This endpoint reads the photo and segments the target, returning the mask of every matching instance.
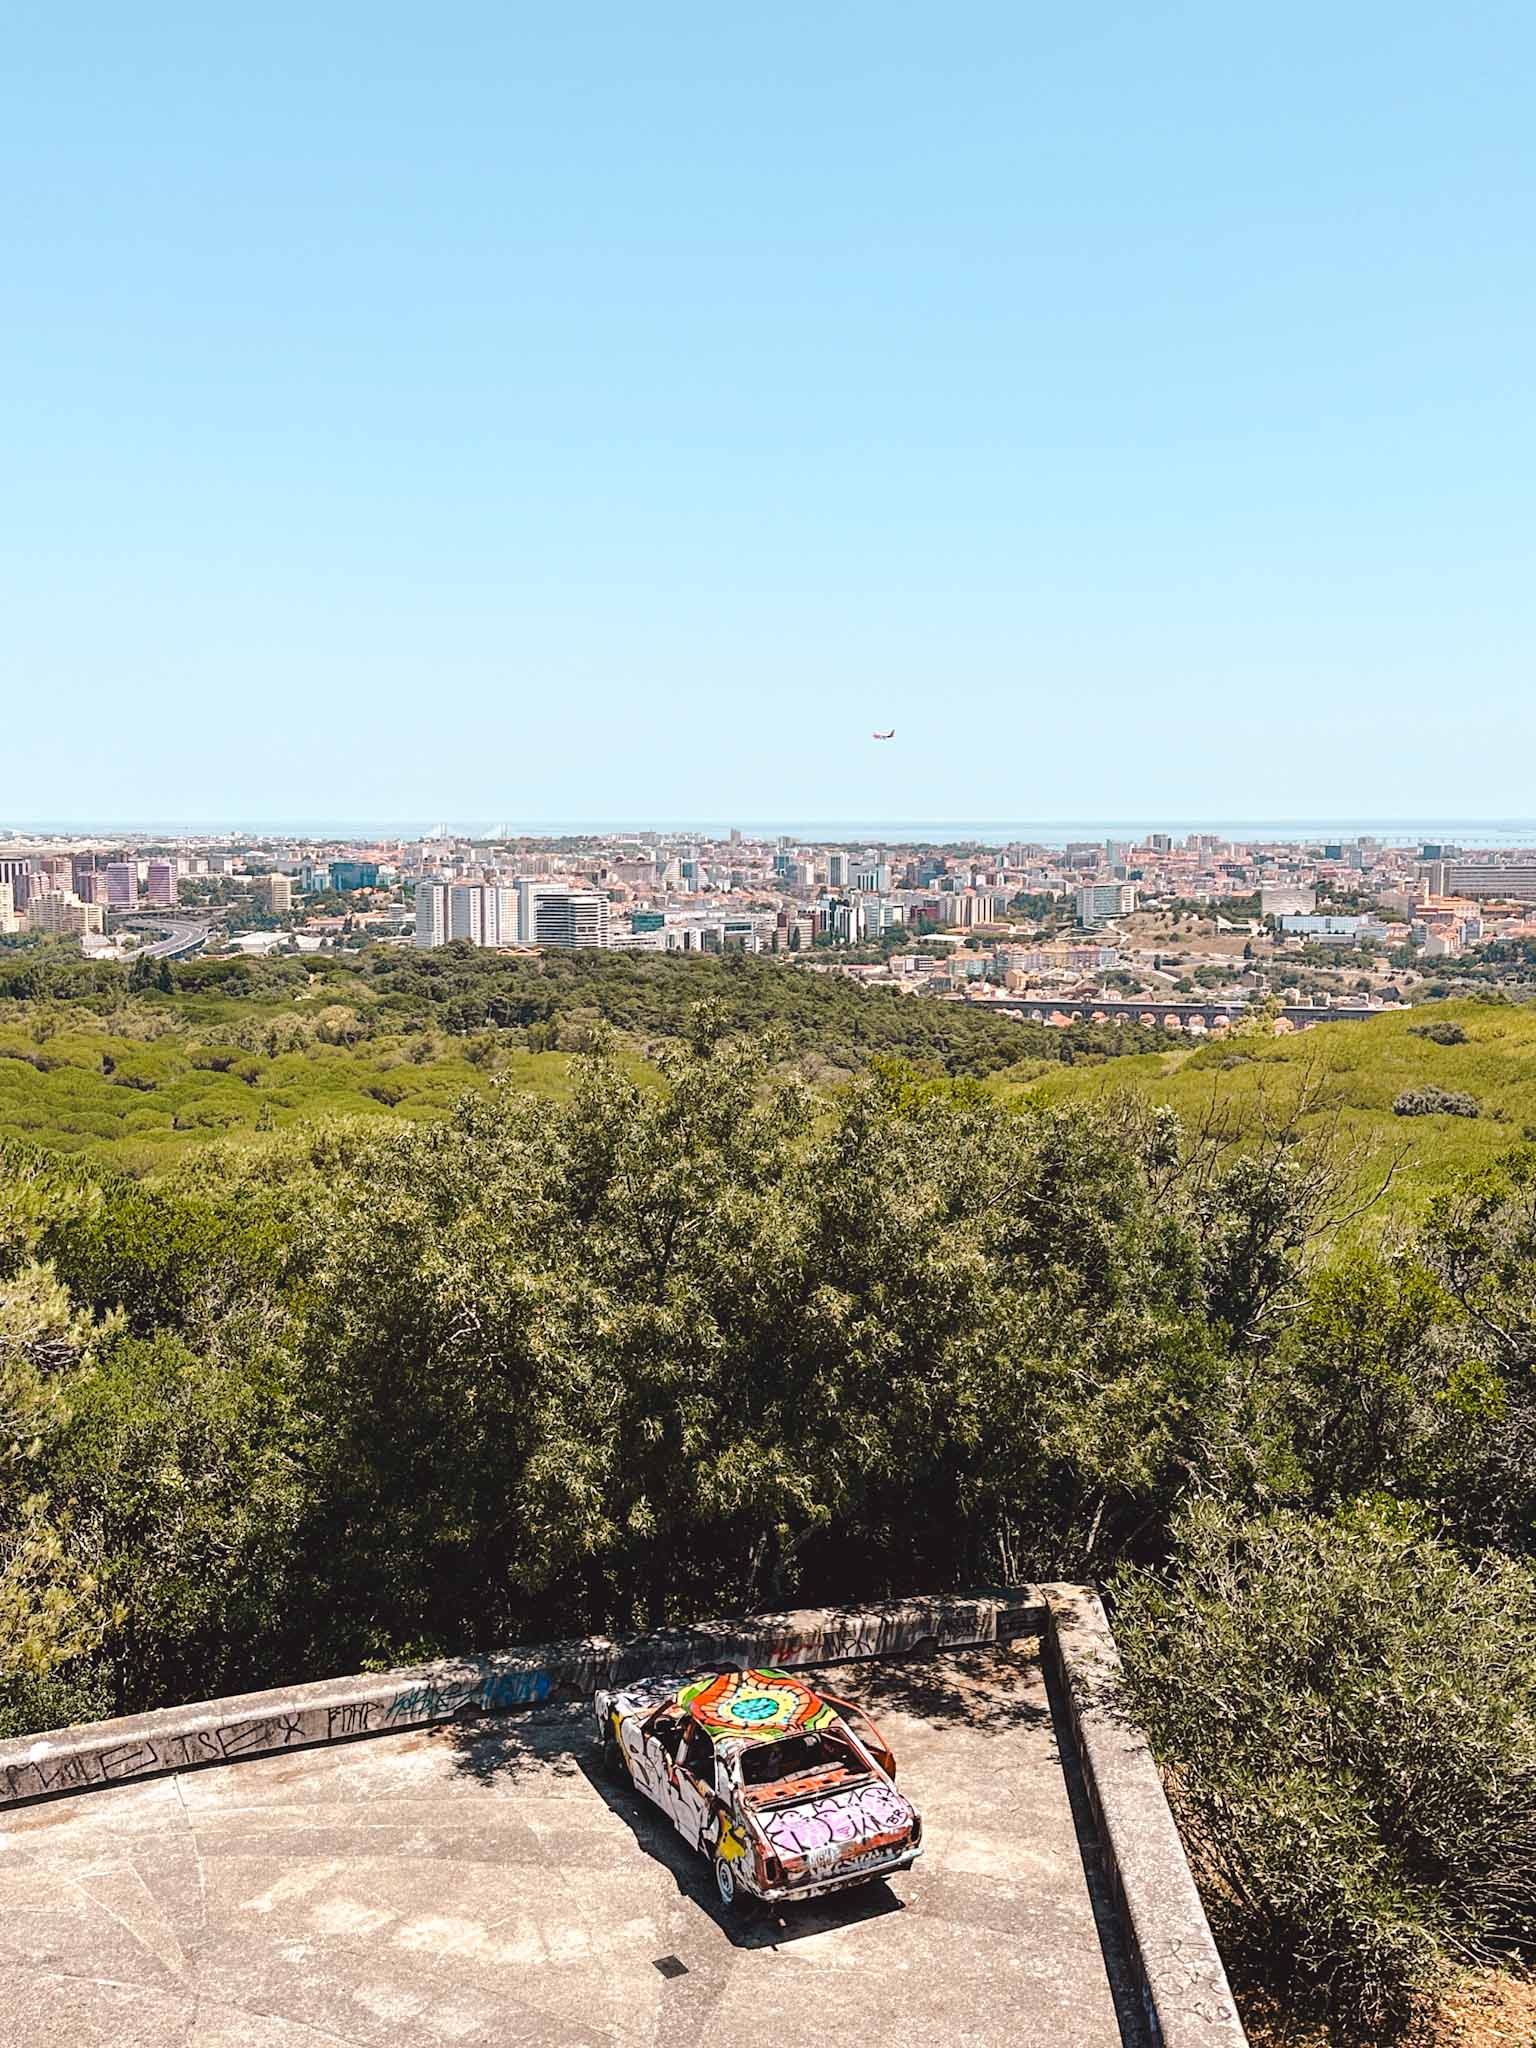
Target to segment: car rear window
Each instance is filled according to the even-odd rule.
[[[820,1773],[830,1769],[854,1767],[862,1771],[863,1767],[844,1739],[831,1732],[812,1732],[749,1748],[742,1755],[742,1777],[745,1785],[758,1786]]]

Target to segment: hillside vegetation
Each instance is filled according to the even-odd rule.
[[[249,1051],[216,1028],[180,1026],[171,1012],[148,1015],[149,1036],[129,1035],[138,1019],[71,1015],[39,1035],[35,1027],[0,1022],[0,1138],[21,1138],[137,1173],[165,1171],[192,1146],[215,1137],[260,1146],[263,1132],[351,1117],[421,1118],[446,1115],[463,1092],[482,1090],[494,1073],[532,1093],[558,1100],[569,1092],[569,1055],[474,1047],[475,1058],[452,1041],[386,1036],[362,1046],[309,1037],[289,1051]],[[311,1016],[324,1033],[332,1006],[322,1000]],[[278,1044],[286,1034],[268,1028]]]
[[[1420,1213],[1430,1197],[1469,1172],[1491,1165],[1524,1139],[1536,1137],[1536,1005],[1468,1001],[1438,1003],[1359,1022],[1324,1025],[1289,1036],[1253,1035],[1194,1048],[1165,1049],[1097,1065],[1032,1070],[1027,1092],[1043,1103],[1089,1102],[1127,1089],[1195,1124],[1221,1117],[1243,1131],[1300,1109],[1300,1129],[1332,1132],[1355,1153],[1361,1192],[1391,1173],[1391,1211]],[[1426,1088],[1472,1097],[1479,1114],[1402,1115],[1393,1104]],[[1000,1092],[1017,1098],[1025,1087],[1003,1075]],[[1427,1033],[1435,1029],[1465,1042],[1441,1043]]]
[[[999,1579],[1092,1576],[1111,1596],[1134,1709],[1151,1731],[1222,1942],[1240,1982],[1384,2040],[1408,2027],[1465,1964],[1536,1963],[1536,1145],[1521,1144],[1532,1044],[1525,1011],[1449,1006],[1317,1034],[1115,1060],[1110,1041],[857,990],[775,965],[564,966],[368,958],[313,977],[302,961],[243,976],[211,962],[149,986],[79,979],[5,997],[4,1102],[29,1136],[0,1138],[0,1732],[571,1631],[664,1625],[733,1607],[846,1600]],[[1409,1145],[1391,1234],[1360,1233],[1359,1135]],[[1478,1097],[1477,1118],[1400,1112],[1433,1089]]]
[[[658,1048],[687,1039],[701,1004],[727,1029],[778,1031],[809,1078],[835,1085],[884,1055],[905,1059],[929,1075],[981,1075],[1027,1062],[1099,1058],[1142,1042],[1137,1030],[1084,1026],[1070,1032],[856,986],[845,979],[747,956],[635,959],[599,954],[510,959],[459,945],[428,954],[384,949],[334,958],[203,961],[128,970],[62,958],[0,966],[0,1136],[24,1139],[139,1174],[164,1172],[191,1149],[216,1137],[259,1150],[267,1133],[354,1116],[414,1120],[445,1115],[461,1093],[483,1091],[494,1078],[553,1101],[569,1094],[570,1055],[607,1042],[633,1075],[653,1070]]]

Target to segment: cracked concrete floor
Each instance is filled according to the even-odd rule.
[[[591,2048],[688,2048],[726,2031],[759,2031],[781,2048],[832,2041],[1049,2042],[1053,2048],[1113,2048],[1132,2035],[1111,1928],[1101,1943],[1094,1848],[1080,1836],[1034,1641],[998,1650],[840,1667],[833,1682],[874,1712],[895,1746],[903,1786],[925,1815],[925,1856],[906,1877],[792,1911],[726,1924],[716,1911],[710,1874],[642,1800],[597,1778],[584,1708],[564,1704],[470,1727],[415,1732],[240,1763],[0,1813],[0,2038],[11,2048],[469,2048],[591,2043]]]

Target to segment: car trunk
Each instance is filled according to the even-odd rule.
[[[789,1881],[825,1879],[864,1861],[879,1862],[898,1852],[912,1835],[916,1815],[910,1804],[882,1779],[871,1776],[819,1790],[788,1788],[777,1798],[773,1786],[758,1787],[752,1803],[755,1819]]]

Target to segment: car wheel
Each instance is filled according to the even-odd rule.
[[[738,1884],[731,1861],[717,1854],[713,1859],[713,1868],[718,1898],[724,1911],[730,1914],[738,1914],[744,1911],[749,1896],[742,1886]]]

